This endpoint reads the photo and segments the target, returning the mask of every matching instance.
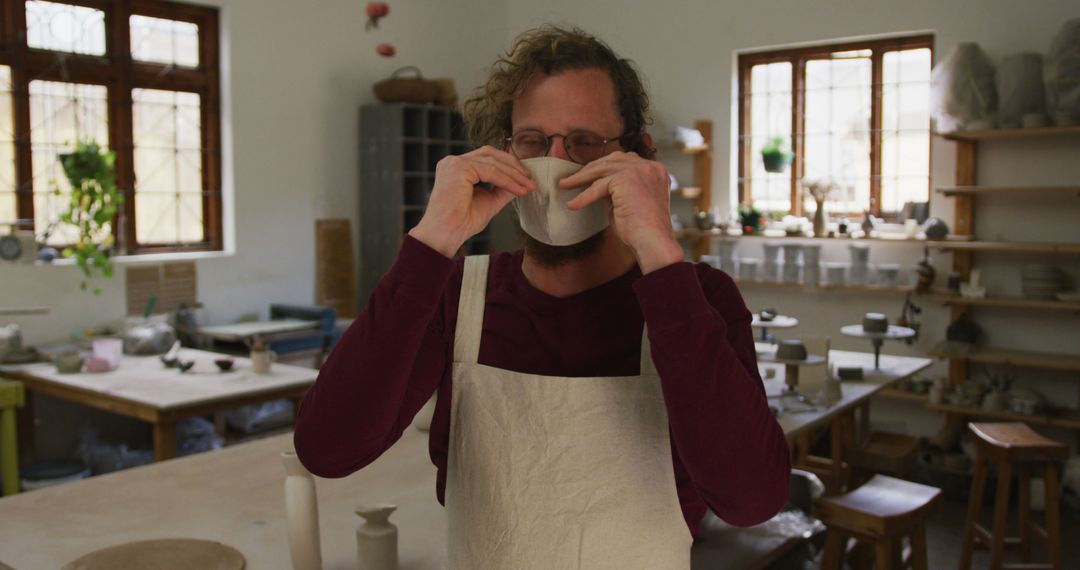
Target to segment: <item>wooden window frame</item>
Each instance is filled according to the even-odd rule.
[[[30,130],[30,104],[29,85],[32,80],[41,80],[100,85],[107,89],[109,147],[116,153],[117,185],[125,197],[122,210],[113,221],[112,227],[119,253],[127,255],[189,251],[223,250],[220,100],[220,41],[218,9],[163,0],[48,0],[52,2],[98,9],[104,13],[107,52],[103,56],[83,55],[27,47],[25,0],[0,0],[4,17],[0,32],[0,64],[11,68],[15,150],[16,210],[18,218],[34,220],[34,195]],[[133,113],[132,90],[140,88],[188,92],[200,95],[202,173],[203,241],[178,244],[137,242],[135,223],[135,190]],[[191,68],[135,60],[130,52],[130,18],[134,14],[197,24],[199,28],[199,67]],[[55,65],[62,58],[63,66]]]
[[[757,65],[785,62],[792,63],[792,108],[791,127],[794,158],[790,167],[790,191],[791,215],[805,215],[798,182],[804,177],[805,124],[805,65],[810,60],[829,59],[834,52],[871,50],[870,176],[870,203],[865,206],[874,216],[881,216],[881,174],[883,67],[883,57],[886,52],[925,48],[930,49],[932,58],[935,37],[930,34],[908,36],[818,45],[814,46],[740,54],[738,60],[738,196],[740,204],[752,204],[751,175],[756,154],[752,148],[751,69]],[[888,212],[886,217],[895,216],[895,212]],[[928,125],[928,139],[933,140]]]

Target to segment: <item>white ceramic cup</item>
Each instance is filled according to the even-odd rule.
[[[257,374],[265,374],[269,372],[271,367],[271,364],[276,361],[276,353],[272,351],[267,350],[265,351],[252,351],[250,356],[252,367],[252,371]]]

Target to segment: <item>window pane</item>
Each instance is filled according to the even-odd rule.
[[[806,100],[804,162],[806,179],[831,181],[841,188],[829,200],[829,211],[835,213],[857,213],[866,210],[870,202],[870,125],[871,103],[871,61],[867,52],[845,52],[843,56],[828,60],[811,60],[806,63]]]
[[[69,201],[70,187],[58,159],[57,154],[71,151],[77,141],[93,140],[104,146],[108,146],[107,90],[104,86],[42,81],[30,81],[31,146],[34,196],[34,224],[39,233],[57,220]],[[71,244],[75,239],[75,231],[64,225],[50,235],[48,244]],[[54,185],[60,195],[53,195]]]
[[[16,184],[13,127],[13,115],[11,91],[11,71],[9,66],[0,66],[0,222],[13,221],[18,218],[15,188]]]
[[[99,10],[66,4],[33,0],[26,1],[27,46],[36,48],[92,55],[102,55],[106,54],[104,13]]]
[[[176,244],[204,241],[201,127],[201,100],[199,94],[147,89],[136,89],[132,91],[134,136],[136,237],[140,244]]]
[[[883,55],[882,144],[882,175],[881,192],[883,212],[899,212],[906,202],[926,202],[929,198],[929,130],[930,126],[929,107],[929,89],[931,66],[931,53],[928,48],[888,52]]]
[[[792,67],[790,62],[780,62],[753,66],[751,70],[751,92],[748,96],[751,112],[750,147],[752,168],[749,183],[754,206],[764,211],[787,211],[791,209],[790,198],[790,169],[782,173],[770,173],[765,170],[760,151],[774,137],[784,137],[786,149],[791,150],[792,82]]]
[[[132,57],[137,60],[191,67],[199,67],[199,30],[197,25],[192,23],[135,15],[130,17]]]

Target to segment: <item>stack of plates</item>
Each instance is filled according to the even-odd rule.
[[[1057,293],[1065,288],[1064,277],[1060,269],[1054,265],[1028,264],[1022,269],[1022,292],[1025,298],[1054,299]]]

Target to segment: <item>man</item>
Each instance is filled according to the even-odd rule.
[[[426,215],[405,239],[393,268],[380,280],[363,312],[341,339],[300,408],[294,441],[302,462],[316,475],[339,478],[365,466],[391,446],[435,390],[439,393],[430,432],[430,453],[438,471],[437,495],[448,511],[451,568],[689,568],[690,543],[707,508],[731,524],[750,525],[769,519],[785,503],[791,458],[781,429],[769,411],[756,364],[749,314],[731,278],[709,267],[685,262],[670,225],[667,169],[653,159],[647,126],[647,97],[633,67],[598,40],[578,30],[546,27],[523,34],[493,68],[487,84],[463,106],[471,137],[482,148],[440,161]],[[453,260],[461,245],[514,200],[524,231],[525,251]]]

